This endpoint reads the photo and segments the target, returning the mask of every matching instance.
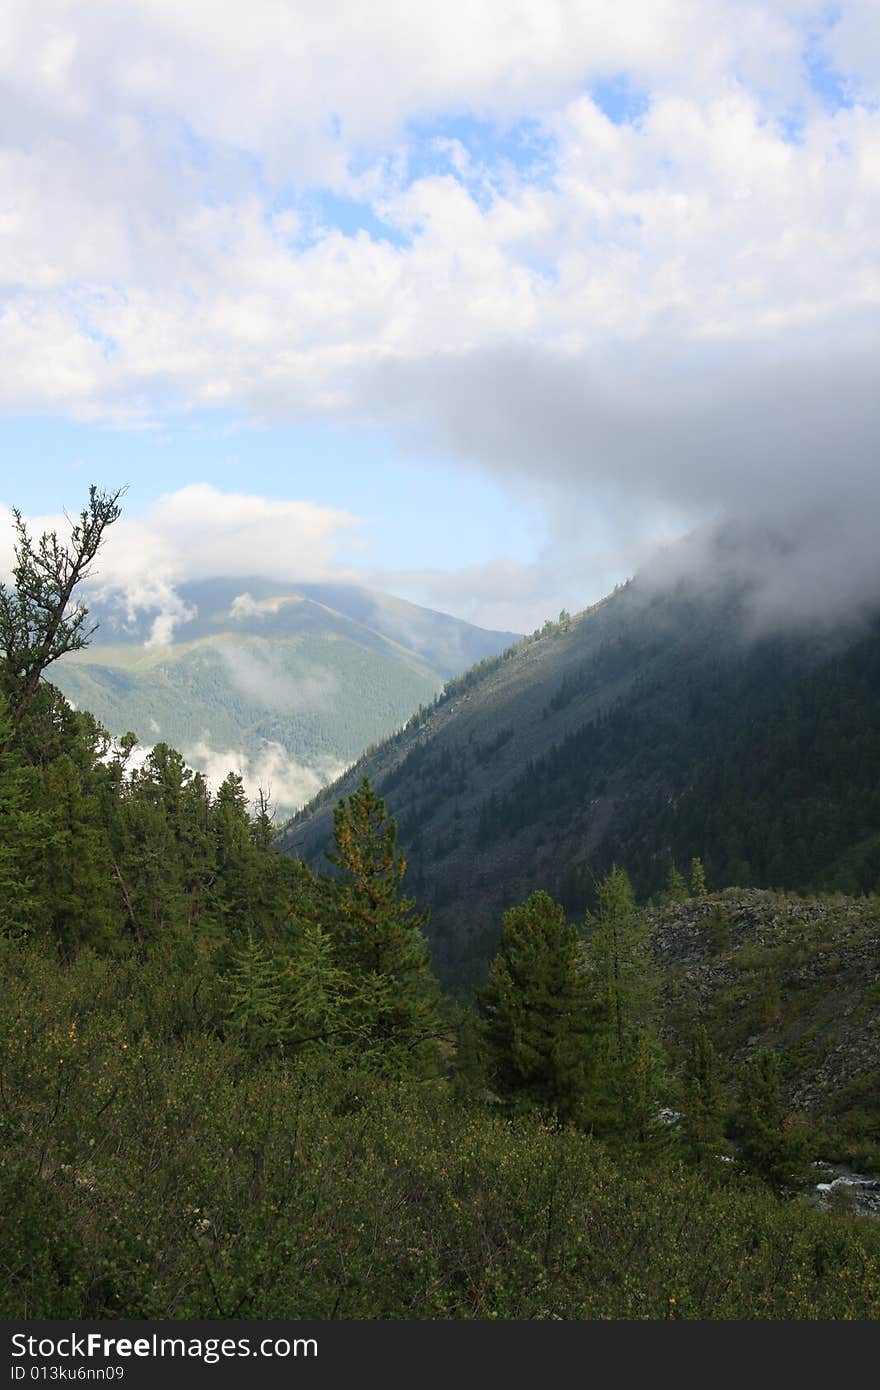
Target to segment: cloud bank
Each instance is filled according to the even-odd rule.
[[[240,749],[216,749],[203,739],[181,750],[187,765],[204,776],[212,792],[216,792],[231,771],[240,774],[249,803],[256,805],[261,790],[268,798],[271,810],[279,821],[293,814],[322,789],[345,771],[345,765],[328,758],[322,759],[315,764],[305,764],[292,757],[282,745],[274,741],[267,741],[258,753],[250,756]],[[129,770],[142,769],[155,745],[137,744],[126,759]]]
[[[270,803],[280,818],[291,815],[345,770],[345,765],[326,758],[315,765],[307,765],[293,758],[279,742],[267,741],[259,753],[250,757],[238,749],[216,749],[204,742],[198,742],[182,751],[189,765],[202,772],[214,792],[231,771],[241,774],[245,791],[250,801],[255,802],[260,790],[267,794]]]
[[[821,560],[841,595],[875,584],[864,517],[878,507],[875,458],[880,392],[880,41],[874,0],[742,0],[517,1],[443,6],[380,0],[362,13],[339,0],[295,10],[258,0],[242,11],[197,0],[140,0],[119,10],[87,0],[7,0],[0,23],[0,183],[8,192],[0,217],[4,309],[0,321],[0,406],[149,427],[171,409],[225,409],[257,422],[328,417],[392,430],[414,457],[440,451],[535,495],[555,528],[545,557],[513,580],[551,609],[570,585],[548,580],[555,560],[593,596],[607,547],[634,553],[668,529],[729,512],[806,530],[815,515],[830,521]],[[283,537],[293,531],[303,574],[323,574],[344,518],[249,498],[245,507],[182,488],[127,548],[156,558],[130,590],[174,585],[173,548],[188,549],[186,573],[254,573],[247,549],[260,528],[259,573],[291,568]],[[185,619],[168,602],[155,638],[162,641]],[[501,589],[473,614],[501,614]]]

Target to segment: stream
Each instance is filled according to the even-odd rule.
[[[844,1202],[855,1213],[880,1217],[880,1177],[856,1172],[846,1166],[817,1161],[813,1166],[819,1179],[813,1190],[813,1199],[819,1207],[825,1210],[839,1201]]]

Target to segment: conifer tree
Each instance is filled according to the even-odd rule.
[[[683,876],[673,861],[669,871],[666,882],[666,899],[673,902],[685,901],[688,896],[688,886]]]
[[[184,851],[187,813],[186,794],[192,775],[180,755],[161,742],[151,751],[142,768],[127,775],[123,767],[124,756],[108,769],[113,791],[113,806],[108,825],[111,860],[119,903],[136,944],[153,943],[179,933],[187,924],[187,900],[184,894]]]
[[[431,972],[423,930],[428,914],[417,912],[415,902],[400,892],[406,869],[405,857],[396,847],[396,826],[366,778],[349,799],[339,801],[334,814],[335,853],[327,855],[336,870],[335,876],[323,876],[317,884],[312,910],[333,939],[334,959],[357,990],[361,1009],[360,1034],[367,1052],[377,1047],[389,1068],[406,1068],[433,1053],[429,1043],[439,1033],[438,990]]]
[[[343,1044],[346,1040],[343,1019],[347,1007],[351,1001],[344,972],[334,962],[332,937],[317,922],[305,925],[295,951],[288,963],[285,973],[285,1006],[289,1021],[288,1038],[296,1046],[312,1045],[323,1048]]]
[[[241,774],[230,772],[219,787],[211,809],[210,818],[214,841],[216,870],[212,899],[220,923],[226,931],[243,935],[250,931],[259,931],[261,925],[255,903],[256,872],[256,857],[246,795]]]
[[[603,1098],[606,1108],[604,1128],[609,1140],[638,1145],[643,1157],[658,1156],[670,1149],[674,1140],[673,1132],[660,1114],[668,1086],[666,1055],[653,1031],[646,1027],[634,1027],[627,1035],[621,1060],[606,1073],[607,1091]]]
[[[274,939],[283,936],[290,912],[295,905],[295,888],[299,872],[295,867],[295,861],[288,856],[278,853],[275,846],[273,820],[268,793],[261,787],[253,804],[254,810],[250,824],[251,841],[252,885],[250,891],[250,908],[255,922],[264,936]]]
[[[698,1163],[710,1162],[724,1149],[724,1097],[718,1080],[716,1054],[704,1024],[700,1024],[694,1029],[684,1071],[684,1083],[682,1131],[689,1154]]]
[[[191,927],[211,926],[212,921],[210,895],[216,872],[216,847],[211,831],[211,798],[207,782],[201,773],[195,772],[183,788],[181,800],[180,849],[182,858],[181,890],[185,897],[187,925]]]
[[[739,1140],[738,1156],[745,1165],[778,1190],[784,1190],[798,1183],[802,1178],[806,1155],[805,1136],[794,1118],[786,1112],[782,1098],[779,1059],[776,1053],[763,1049],[742,1067],[735,1117]]]
[[[563,908],[544,892],[534,892],[525,903],[504,913],[500,948],[490,968],[489,983],[479,996],[479,1010],[484,1021],[492,1079],[503,1096],[536,1104],[562,1121],[576,1118],[583,1107],[592,1078],[595,1018],[575,927],[566,922]]]
[[[245,943],[234,951],[230,969],[224,980],[228,993],[228,1017],[231,1030],[250,1051],[257,1052],[282,1045],[288,1033],[288,1022],[284,998],[284,984],[280,970],[266,949],[249,934]]]
[[[87,788],[75,763],[69,756],[63,755],[53,761],[42,775],[43,805],[47,823],[47,832],[42,851],[46,924],[64,956],[70,959],[82,945],[105,946],[114,934],[113,890],[107,840],[100,818],[98,799]]]
[[[656,975],[653,965],[649,932],[637,908],[631,884],[625,870],[614,866],[598,886],[598,908],[595,917],[587,919],[587,929],[593,928],[589,941],[588,953],[597,990],[604,1009],[613,1052],[618,1060],[623,1057],[627,1032],[647,1021],[656,990]]]
[[[700,858],[693,857],[690,864],[689,883],[690,896],[701,899],[707,895],[707,887],[704,867]]]
[[[652,1030],[651,1017],[657,983],[648,928],[638,910],[628,874],[616,865],[598,885],[598,909],[594,918],[587,918],[590,982],[596,999],[601,1023],[597,1045],[597,1082],[594,1091],[589,1123],[598,1132],[623,1143],[651,1141],[652,1146],[661,1147],[670,1140],[667,1130],[658,1126],[657,1117],[666,1083],[664,1054]]]

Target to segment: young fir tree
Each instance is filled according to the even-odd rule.
[[[587,919],[587,929],[593,928],[589,941],[588,953],[594,981],[601,1000],[613,1056],[619,1060],[623,1057],[627,1032],[648,1022],[656,990],[656,973],[653,965],[650,934],[637,907],[629,876],[615,865],[598,886],[598,908],[594,917]]]
[[[132,934],[137,943],[153,943],[179,933],[186,926],[186,902],[183,892],[184,875],[183,856],[186,789],[192,775],[179,754],[164,743],[156,744],[141,769],[117,782],[117,802],[111,828],[111,842],[114,878]]]
[[[249,931],[261,934],[264,924],[260,922],[256,901],[257,857],[242,776],[231,771],[219,787],[210,812],[210,821],[214,841],[216,870],[212,893],[212,906],[223,931],[230,936],[245,936]]]
[[[135,854],[141,860],[138,874],[147,898],[145,906],[152,937],[181,930],[184,925],[184,810],[185,792],[192,777],[189,768],[176,750],[161,742],[154,747],[138,777],[133,778],[129,806],[137,829]],[[136,872],[132,864],[128,873]]]
[[[691,897],[702,898],[707,897],[707,887],[704,867],[700,858],[694,856],[691,860],[689,876],[689,889]]]
[[[674,1132],[661,1115],[665,1095],[669,1087],[666,1054],[652,1029],[645,1027],[635,1027],[628,1033],[621,1062],[609,1070],[606,1102],[611,1100],[610,1113],[606,1122],[608,1137],[627,1145],[638,1145],[644,1157],[659,1156],[669,1151],[674,1144]]]
[[[587,950],[591,985],[597,1001],[600,1021],[597,1079],[590,1122],[596,1131],[622,1142],[648,1142],[659,1149],[669,1142],[668,1129],[657,1122],[666,1083],[664,1054],[651,1029],[651,1013],[657,985],[649,932],[636,905],[631,883],[625,871],[615,866],[598,886],[598,908],[595,917],[587,921],[587,929],[592,929]]]
[[[741,1074],[735,1117],[738,1140],[738,1155],[741,1162],[777,1190],[782,1191],[796,1185],[802,1180],[806,1157],[806,1143],[804,1133],[785,1109],[781,1092],[779,1059],[776,1053],[763,1049],[744,1065]]]
[[[725,1100],[718,1078],[716,1054],[705,1026],[700,1024],[694,1029],[684,1071],[682,1132],[688,1154],[696,1163],[712,1163],[725,1149],[724,1132]]]
[[[284,1002],[288,1024],[287,1039],[297,1049],[310,1050],[340,1047],[351,1041],[350,1030],[346,1026],[351,997],[346,974],[335,964],[332,937],[317,923],[309,923],[304,927],[285,971],[284,982],[285,989]]]
[[[181,807],[180,847],[182,864],[181,890],[185,901],[185,920],[188,928],[204,930],[212,925],[210,895],[216,872],[216,852],[214,838],[211,832],[211,796],[207,782],[201,773],[195,772],[183,789]]]
[[[563,1121],[579,1118],[592,1080],[595,1018],[576,929],[566,922],[563,908],[544,892],[534,892],[525,903],[504,913],[500,949],[490,968],[489,983],[479,996],[478,1007],[483,1019],[490,1060],[490,1080],[503,1097],[532,1103]]]
[[[311,910],[332,938],[335,962],[348,978],[358,1016],[356,1027],[365,1057],[388,1070],[407,1070],[435,1059],[434,1041],[439,1033],[438,990],[430,969],[424,934],[428,914],[417,913],[414,901],[400,893],[406,866],[404,855],[396,849],[396,823],[387,817],[385,805],[366,780],[348,799],[339,801],[334,814],[335,853],[328,856],[336,871],[335,876],[323,876],[318,882]]]
[[[268,792],[261,787],[253,804],[251,823],[252,863],[251,910],[262,934],[269,939],[278,940],[284,936],[294,902],[298,874],[291,857],[278,853],[275,846],[273,817]]]
[[[665,891],[667,900],[673,902],[685,901],[688,896],[688,886],[683,876],[673,861],[668,874]]]
[[[284,994],[284,981],[279,967],[262,944],[249,935],[246,942],[233,952],[230,970],[222,979],[228,995],[227,1014],[230,1030],[248,1051],[257,1052],[282,1046],[288,1036],[289,1026]]]

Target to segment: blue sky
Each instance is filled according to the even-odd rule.
[[[670,538],[725,512],[787,514],[801,507],[863,514],[874,498],[880,269],[875,232],[880,212],[880,43],[874,2],[622,0],[585,6],[572,0],[502,0],[479,7],[380,0],[360,11],[339,0],[287,10],[265,0],[219,8],[205,0],[140,0],[117,11],[93,0],[7,0],[0,21],[0,407],[0,502],[39,519],[79,506],[88,483],[127,484],[126,521],[104,573],[137,600],[159,603],[187,575],[250,565],[283,578],[353,577],[491,626],[529,630],[549,615],[589,604]]]
[[[267,499],[295,498],[354,514],[359,560],[382,569],[476,565],[485,557],[487,524],[492,528],[494,540],[520,556],[532,558],[543,540],[542,525],[494,479],[456,467],[455,461],[424,460],[414,469],[398,447],[378,431],[344,429],[325,422],[309,425],[252,425],[199,412],[166,418],[161,430],[121,431],[93,423],[24,416],[3,423],[4,441],[16,463],[13,503],[26,513],[79,509],[90,481],[105,489],[126,486],[125,512],[140,517],[158,497],[192,481],[209,482],[224,492],[255,492]]]

